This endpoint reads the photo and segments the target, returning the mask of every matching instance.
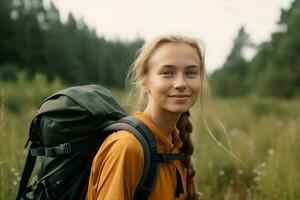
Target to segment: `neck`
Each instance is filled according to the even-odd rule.
[[[147,107],[143,113],[150,119],[151,119],[154,124],[164,133],[169,140],[171,140],[172,139],[171,134],[174,129],[179,118],[180,114],[176,114],[165,111],[154,111],[149,107]]]

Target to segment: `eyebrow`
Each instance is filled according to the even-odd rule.
[[[188,65],[190,66],[186,66],[186,68],[191,69],[196,68],[200,68],[200,66],[198,65]]]
[[[167,65],[162,65],[158,68],[175,68],[175,66],[174,65],[170,65],[166,64]],[[190,65],[186,66],[186,68],[191,69],[201,67],[198,65]]]

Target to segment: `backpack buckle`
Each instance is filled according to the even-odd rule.
[[[62,143],[64,144],[60,144],[56,147],[58,147],[57,150],[57,154],[62,155],[68,154],[71,153],[71,147],[70,143]]]
[[[172,161],[172,159],[170,159],[169,155],[165,153],[161,153],[162,161],[163,162],[167,163]]]
[[[70,143],[62,143],[64,144],[60,144],[54,147],[46,148],[45,149],[45,156],[54,157],[60,155],[65,155],[71,153],[71,147]]]

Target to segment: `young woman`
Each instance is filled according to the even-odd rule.
[[[207,85],[207,80],[204,62],[204,54],[202,48],[196,40],[181,36],[168,35],[157,38],[143,46],[136,60],[132,66],[131,73],[131,82],[133,89],[138,95],[138,101],[136,105],[142,105],[146,102],[146,108],[140,107],[138,111],[133,115],[140,120],[150,129],[156,140],[159,152],[175,153],[184,152],[187,156],[185,161],[174,161],[160,164],[159,173],[155,187],[149,198],[151,200],[168,200],[175,199],[175,193],[177,181],[177,172],[179,172],[182,182],[182,186],[183,190],[178,199],[198,199],[199,196],[195,184],[195,172],[192,165],[191,158],[193,151],[193,145],[190,135],[192,131],[192,125],[189,120],[189,110],[195,103],[199,95],[201,101],[204,97],[205,88]],[[140,143],[131,133],[124,131],[119,131],[110,135],[102,145],[94,159],[89,181],[87,197],[88,200],[131,200],[141,177],[143,169],[143,149]]]

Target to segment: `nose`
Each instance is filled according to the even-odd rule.
[[[183,75],[178,75],[175,80],[174,84],[174,88],[177,89],[185,89],[187,88],[187,84],[185,79]]]

